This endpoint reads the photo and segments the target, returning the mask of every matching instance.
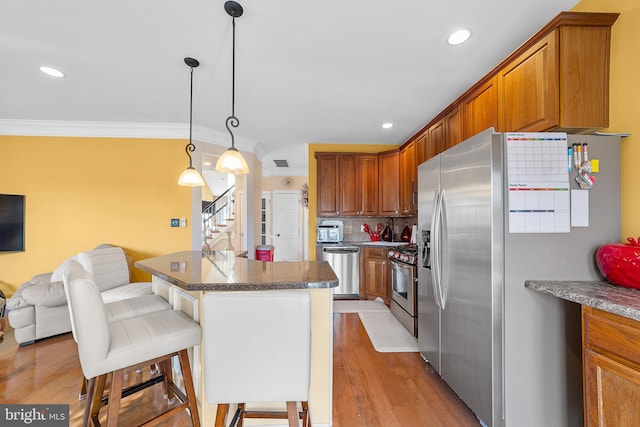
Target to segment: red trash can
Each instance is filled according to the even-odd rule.
[[[269,245],[260,245],[256,247],[256,250],[255,259],[260,261],[271,262],[273,261],[274,247],[275,246]]]

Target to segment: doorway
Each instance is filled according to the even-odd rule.
[[[274,261],[297,261],[302,260],[303,246],[303,242],[300,224],[301,224],[301,214],[300,193],[297,191],[273,191],[273,221],[274,225],[273,234],[273,240],[275,248],[274,255]]]

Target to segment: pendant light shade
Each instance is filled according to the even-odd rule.
[[[235,114],[235,18],[243,15],[243,9],[241,5],[234,1],[227,1],[224,5],[225,10],[232,18],[232,26],[233,30],[232,45],[232,103],[231,114],[226,120],[225,125],[231,137],[231,146],[220,158],[216,164],[215,170],[222,173],[241,174],[248,174],[250,171],[247,163],[239,151],[235,148],[234,139],[234,135],[231,129],[239,126],[239,121]]]
[[[245,174],[249,173],[249,168],[247,163],[243,157],[238,150],[233,147],[231,147],[225,151],[225,152],[219,159],[216,165],[216,171],[223,173],[238,174]]]
[[[193,58],[188,57],[183,60],[190,68],[190,107],[189,130],[189,142],[185,148],[186,153],[189,159],[189,165],[182,173],[179,178],[178,183],[181,186],[204,186],[205,184],[204,180],[200,173],[193,167],[192,162],[191,152],[195,151],[195,146],[192,142],[192,112],[193,90],[193,69],[199,66],[199,61]]]

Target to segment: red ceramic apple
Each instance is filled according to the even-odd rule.
[[[640,289],[640,244],[633,238],[627,238],[628,244],[607,244],[602,246],[597,250],[596,257],[596,262],[600,271],[609,282],[620,286]]]

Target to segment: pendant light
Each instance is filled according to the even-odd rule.
[[[234,1],[227,1],[224,5],[224,9],[232,18],[233,35],[232,56],[232,95],[231,114],[226,120],[225,125],[231,137],[231,147],[227,149],[219,159],[215,166],[216,171],[223,173],[240,174],[245,174],[249,173],[249,168],[245,160],[239,151],[235,148],[234,141],[234,136],[230,126],[234,127],[238,127],[239,121],[235,114],[235,18],[243,15],[243,7],[238,3]]]
[[[192,142],[192,114],[193,92],[193,69],[199,66],[199,60],[188,57],[183,60],[190,68],[190,105],[189,128],[189,142],[185,148],[186,153],[189,158],[189,165],[182,173],[179,178],[178,183],[181,186],[204,186],[205,184],[204,180],[200,173],[193,167],[192,162],[191,152],[195,151],[196,147]]]

